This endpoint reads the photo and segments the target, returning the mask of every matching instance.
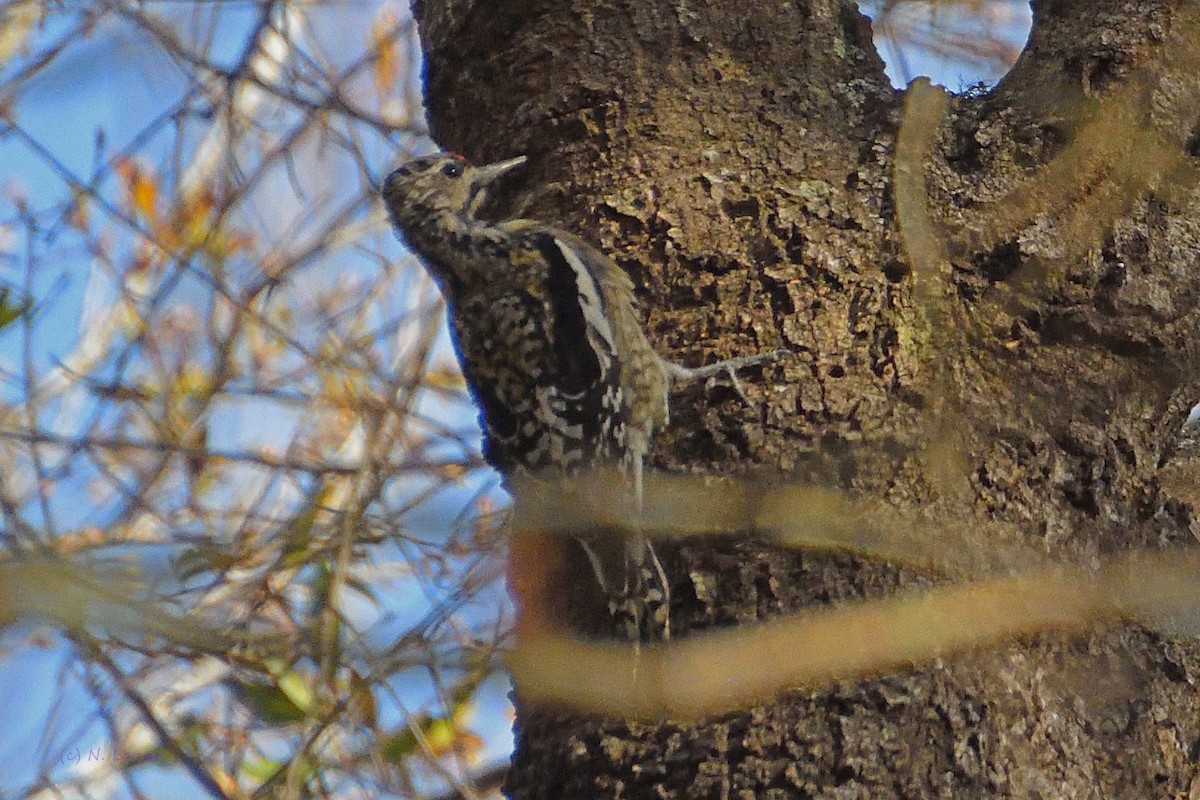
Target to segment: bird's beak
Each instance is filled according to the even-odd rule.
[[[470,187],[471,196],[464,213],[469,217],[474,217],[482,206],[487,196],[487,190],[490,184],[511,170],[523,164],[527,160],[525,156],[519,156],[512,159],[492,164],[474,168],[474,174],[471,180]]]
[[[526,162],[526,157],[522,155],[508,160],[475,168],[475,175],[472,183],[479,188],[485,187],[513,169],[520,166]]]

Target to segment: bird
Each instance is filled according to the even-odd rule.
[[[569,476],[586,469],[614,465],[629,478],[631,501],[639,511],[643,502],[645,464],[653,439],[669,422],[669,392],[673,382],[729,375],[741,394],[735,371],[781,357],[783,349],[690,369],[661,357],[645,337],[632,280],[614,260],[578,236],[542,222],[526,219],[485,220],[478,215],[496,181],[527,162],[523,155],[478,167],[456,153],[441,152],[408,160],[385,177],[381,196],[397,233],[422,260],[447,301],[453,338],[465,379],[481,410],[485,459],[503,475]],[[587,537],[580,539],[613,616],[622,619],[627,639],[667,640],[670,635],[670,590],[667,576],[648,537],[633,530],[622,537],[621,554],[613,558],[610,547]]]

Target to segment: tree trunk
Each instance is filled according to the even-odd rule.
[[[954,97],[923,167],[932,219],[947,258],[929,275],[936,301],[921,300],[913,255],[895,207],[893,168],[905,94],[890,89],[864,17],[836,0],[765,4],[755,0],[627,0],[560,2],[425,0],[416,6],[426,56],[427,98],[432,129],[442,144],[480,161],[529,155],[515,202],[523,213],[580,233],[614,255],[639,285],[651,341],[669,358],[690,365],[784,346],[798,355],[744,379],[753,406],[729,390],[690,387],[673,394],[673,423],[658,441],[652,464],[660,470],[773,474],[877,498],[986,538],[1001,528],[1059,561],[1089,565],[1105,553],[1191,541],[1191,508],[1162,488],[1160,472],[1198,388],[1195,358],[1198,248],[1196,4],[1095,0],[1037,1],[1031,42],[1012,73],[991,93]],[[1192,760],[1200,746],[1200,650],[1191,642],[1121,625],[1080,640],[1046,634],[887,676],[785,695],[703,723],[641,725],[521,707],[510,797],[1085,798],[1195,797]],[[851,556],[786,552],[742,541],[671,549],[675,632],[754,622],[816,604],[883,595],[929,576]]]

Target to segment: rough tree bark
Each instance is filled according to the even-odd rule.
[[[904,95],[889,88],[863,16],[838,0],[763,4],[757,0],[582,0],[571,2],[424,0],[416,8],[427,59],[427,98],[432,129],[442,144],[480,161],[525,153],[531,164],[514,183],[525,213],[582,233],[614,253],[640,285],[651,339],[664,355],[692,364],[786,345],[800,356],[746,381],[758,409],[729,392],[690,389],[675,395],[673,424],[657,444],[654,467],[720,473],[769,472],[871,495],[967,528],[1000,521],[1058,560],[1087,564],[1104,553],[1190,541],[1191,509],[1162,488],[1159,471],[1198,388],[1195,354],[1200,243],[1194,54],[1196,4],[1136,0],[1036,1],[1032,42],[996,91],[954,98],[925,169],[934,221],[948,248],[944,317],[922,323],[894,212],[891,172]],[[1200,747],[1200,652],[1193,643],[1124,625],[1081,641],[1043,635],[896,674],[788,696],[696,725],[636,725],[522,708],[509,794],[514,797],[1111,798],[1195,797],[1193,758]],[[925,576],[848,556],[796,554],[739,542],[689,545],[671,553],[677,631],[754,622],[812,604],[883,595]],[[949,441],[963,468],[957,480],[930,474],[930,441]],[[1168,148],[1152,159],[1143,148],[1147,135]]]

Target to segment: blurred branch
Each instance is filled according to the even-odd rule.
[[[1139,553],[1106,559],[1099,571],[1062,567],[910,593],[882,600],[848,603],[836,608],[813,610],[746,628],[695,635],[681,642],[644,645],[602,644],[547,630],[526,632],[507,661],[524,702],[556,705],[605,716],[650,720],[669,719],[686,722],[763,702],[786,689],[818,688],[831,682],[921,665],[974,647],[1045,631],[1078,634],[1122,620],[1136,621],[1171,633],[1182,625],[1194,631],[1200,614],[1200,591],[1194,581],[1200,567],[1200,554],[1189,548],[1151,554]]]
[[[211,795],[342,794],[367,785],[458,786],[481,743],[459,721],[478,686],[461,675],[493,671],[510,619],[501,589],[493,480],[482,474],[473,407],[452,368],[433,287],[397,249],[376,200],[379,160],[393,158],[397,137],[416,145],[423,131],[414,75],[406,74],[415,44],[413,20],[405,13],[275,0],[247,7],[213,4],[152,5],[107,0],[85,10],[36,4],[36,25],[20,24],[0,71],[0,159],[20,165],[0,199],[0,240],[30,300],[17,350],[0,389],[0,505],[7,548],[0,556],[0,610],[8,624],[34,619],[79,641],[69,673],[93,706],[46,710],[44,748],[59,729],[82,730],[99,720],[113,747],[128,745],[130,758],[98,767],[46,753],[38,786],[100,795],[166,753]],[[433,720],[452,745],[387,751],[391,731],[378,727],[376,704],[389,719]],[[113,116],[90,116],[99,103],[72,104],[100,84],[128,101]],[[145,589],[152,565],[173,583],[170,598]],[[78,134],[94,126],[91,164],[80,162]],[[10,230],[24,237],[20,261],[7,253]],[[119,568],[94,561],[120,552]],[[70,132],[44,120],[73,119]],[[61,276],[48,293],[45,275]]]

